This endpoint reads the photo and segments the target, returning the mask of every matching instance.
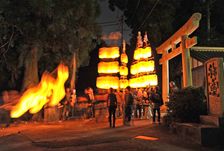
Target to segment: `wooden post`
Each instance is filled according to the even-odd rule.
[[[72,63],[72,75],[70,83],[70,87],[71,89],[75,89],[76,74],[77,67],[77,63],[76,60],[77,62],[77,57],[76,53],[73,54]]]
[[[166,102],[168,101],[169,87],[169,60],[164,60],[162,64],[162,96],[164,101]],[[163,56],[167,54],[168,52],[169,51],[165,51],[163,54]]]
[[[183,87],[193,86],[192,85],[192,74],[191,69],[190,54],[189,48],[186,47],[186,40],[188,36],[185,35],[181,37],[181,43],[182,57],[183,77]]]

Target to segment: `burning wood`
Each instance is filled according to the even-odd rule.
[[[10,114],[12,118],[17,118],[21,116],[28,111],[32,114],[39,112],[43,107],[45,105],[54,106],[58,104],[63,98],[65,94],[64,84],[68,78],[69,73],[68,72],[68,67],[62,64],[60,64],[57,69],[57,77],[56,79],[50,74],[46,72],[43,74],[40,82],[38,85],[27,90],[24,93],[17,104],[12,108],[11,114]]]

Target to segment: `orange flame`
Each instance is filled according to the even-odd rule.
[[[14,106],[11,112],[11,117],[13,118],[17,118],[21,116],[28,111],[32,114],[39,112],[43,107],[44,105],[49,104],[50,106],[54,106],[58,104],[65,95],[64,83],[68,78],[68,67],[62,64],[61,63],[58,67],[57,72],[57,79],[53,78],[49,73],[45,72],[42,76],[40,83],[36,86],[31,88],[24,92],[18,103]]]
[[[65,93],[64,84],[68,78],[69,74],[68,71],[68,67],[63,65],[64,64],[60,64],[58,67],[57,79],[56,80],[54,84],[52,97],[49,104],[50,106],[54,106],[58,104],[63,98],[65,95]]]

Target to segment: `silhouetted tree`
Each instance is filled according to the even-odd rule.
[[[24,76],[23,89],[27,88],[29,85],[36,84],[39,80],[38,73],[40,74],[47,69],[51,71],[62,61],[69,65],[74,52],[78,54],[78,66],[87,64],[89,59],[89,52],[94,48],[94,44],[92,40],[97,35],[99,28],[96,23],[95,20],[99,12],[99,8],[97,0],[86,0],[66,1],[56,0],[52,1],[46,0],[0,0],[0,55],[0,70],[3,76],[0,80],[7,80],[12,82],[12,83],[22,76],[22,72],[24,71]],[[15,84],[11,87],[15,87]]]

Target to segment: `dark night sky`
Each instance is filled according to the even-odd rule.
[[[99,1],[101,14],[100,15],[97,19],[98,24],[99,23],[108,22],[112,22],[117,23],[117,25],[109,26],[102,26],[103,34],[109,35],[110,31],[111,32],[121,31],[121,24],[119,22],[120,17],[122,14],[122,12],[117,9],[114,12],[109,9],[108,4],[108,0],[97,0]],[[129,39],[131,38],[131,32],[130,27],[129,29],[125,23],[124,26],[124,35],[123,35],[125,40],[129,43]]]
[[[91,57],[89,66],[80,68],[78,73],[78,77],[77,84],[78,93],[82,93],[86,87],[90,86],[94,88],[96,87],[96,83],[97,69],[97,64],[96,60],[98,57],[98,49],[96,49],[90,53]],[[119,19],[122,14],[117,8],[116,11],[113,12],[109,9],[107,0],[98,0],[100,5],[100,9],[101,13],[97,20],[98,23],[109,22],[117,23],[117,25],[113,26],[102,26],[102,34],[104,34],[108,35],[112,32],[122,31],[121,30],[121,24],[119,23]],[[124,34],[124,38],[129,44],[129,40],[131,37],[131,30],[126,26],[128,25],[124,25],[124,29],[125,29]],[[109,44],[110,44],[110,41],[105,41]]]

